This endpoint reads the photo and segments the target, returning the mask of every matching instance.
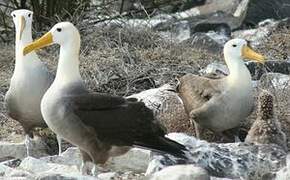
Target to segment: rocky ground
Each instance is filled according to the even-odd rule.
[[[94,91],[109,93],[124,96],[133,96],[143,100],[149,106],[155,110],[157,106],[156,116],[168,128],[169,132],[183,132],[189,135],[194,135],[194,131],[174,91],[174,86],[164,85],[169,83],[174,85],[176,78],[188,73],[198,74],[202,75],[212,73],[226,76],[228,72],[222,57],[222,46],[229,38],[244,38],[250,41],[253,48],[265,55],[268,61],[264,66],[249,61],[247,65],[252,74],[256,97],[264,89],[271,91],[274,95],[275,101],[275,112],[288,139],[288,150],[290,146],[290,93],[289,89],[290,59],[290,20],[281,18],[290,11],[281,10],[279,18],[272,16],[275,20],[262,18],[256,23],[257,15],[252,8],[259,7],[259,1],[225,1],[225,5],[209,4],[176,13],[158,14],[147,19],[126,18],[95,23],[94,11],[90,11],[85,19],[77,23],[82,36],[81,59],[81,73],[86,83],[87,87]],[[166,167],[173,164],[183,164],[170,157],[161,156],[139,149],[134,149],[125,155],[111,160],[107,165],[106,171],[97,176],[101,179],[162,179],[170,177],[174,179],[212,179],[225,178],[238,179],[242,178],[249,179],[290,179],[290,167],[287,161],[287,152],[273,145],[249,145],[242,143],[216,144],[221,138],[207,131],[207,141],[211,142],[200,141],[185,135],[172,137],[192,148],[190,156],[194,159],[202,159],[193,165]],[[6,116],[3,104],[4,95],[8,88],[14,65],[14,46],[13,41],[6,43],[1,43],[0,54],[0,148],[0,176],[9,179],[93,179],[93,176],[84,176],[78,171],[81,160],[77,149],[68,144],[63,145],[63,149],[68,149],[60,156],[54,155],[58,152],[54,134],[47,129],[38,129],[34,132],[36,136],[33,146],[33,157],[26,157],[26,151],[23,141],[22,129],[20,125]],[[58,54],[58,46],[39,51],[39,56],[49,67],[51,71],[55,72]],[[256,118],[256,107],[251,116],[244,121],[240,133],[240,139],[244,139],[249,129]],[[250,9],[247,15],[243,14],[246,6]],[[233,173],[225,173],[224,169],[232,169],[227,171]],[[283,1],[276,1],[279,6]],[[243,3],[251,2],[244,7]],[[268,3],[265,3],[265,12]]]

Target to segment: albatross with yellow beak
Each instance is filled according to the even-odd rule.
[[[27,10],[21,9],[23,10],[16,10],[11,13],[15,27],[16,31],[15,48],[15,54],[16,56],[14,72],[11,80],[9,89],[5,97],[5,105],[9,116],[20,123],[23,127],[26,135],[26,139],[25,141],[27,150],[27,154],[29,157],[29,147],[30,141],[33,136],[32,129],[35,127],[45,127],[47,126],[41,114],[40,107],[40,103],[42,98],[44,94],[50,86],[53,81],[54,77],[47,69],[45,65],[39,59],[35,52],[33,52],[26,56],[23,56],[22,50],[27,44],[32,42],[32,33],[31,31],[33,12]],[[58,136],[59,148],[59,154],[61,151],[60,143],[60,139]]]
[[[206,128],[219,133],[232,129],[238,128],[242,120],[244,120],[251,112],[253,108],[253,90],[250,72],[244,64],[243,59],[251,59],[261,63],[264,63],[264,57],[257,53],[247,46],[247,42],[243,39],[232,39],[225,44],[224,49],[224,55],[225,61],[229,69],[230,74],[222,79],[212,79],[191,74],[188,74],[180,78],[179,94],[183,101],[186,110],[195,127],[197,136],[200,138],[201,129]]]
[[[96,164],[103,164],[112,156],[120,155],[128,151],[128,147],[135,146],[172,154],[181,157],[185,157],[185,147],[180,144],[165,137],[165,131],[158,122],[154,119],[153,112],[142,103],[133,98],[127,99],[107,94],[95,93],[89,92],[84,85],[79,70],[80,34],[74,25],[68,22],[57,23],[47,34],[25,47],[23,51],[24,55],[28,55],[31,51],[53,44],[60,44],[60,53],[56,76],[55,80],[44,96],[41,102],[41,111],[45,121],[54,132],[73,144],[79,147],[83,156],[83,161],[90,161]]]

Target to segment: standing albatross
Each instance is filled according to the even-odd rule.
[[[25,47],[23,51],[24,55],[29,53],[34,50],[53,44],[60,44],[60,53],[56,76],[54,81],[51,86],[45,94],[41,102],[41,111],[45,121],[54,132],[73,144],[80,148],[84,162],[90,161],[96,164],[104,164],[110,156],[120,155],[127,152],[129,147],[134,146],[145,148],[167,153],[181,157],[185,157],[186,148],[182,145],[165,137],[165,131],[158,122],[154,119],[153,112],[145,106],[144,102],[139,102],[133,98],[126,99],[122,97],[112,96],[107,94],[95,93],[89,92],[84,86],[79,70],[80,34],[74,25],[68,22],[57,23],[47,34]]]
[[[180,78],[180,83],[178,88],[179,94],[183,101],[186,110],[191,120],[195,127],[197,137],[200,138],[201,132],[201,128],[206,128],[219,133],[239,127],[241,121],[247,117],[251,112],[253,108],[253,96],[252,92],[253,90],[250,73],[243,61],[243,59],[252,59],[262,63],[264,62],[264,57],[261,55],[255,52],[247,46],[247,42],[243,39],[232,39],[225,44],[224,49],[224,55],[225,61],[229,69],[230,74],[222,79],[212,79],[191,74],[188,74]]]
[[[16,10],[11,13],[15,27],[16,31],[15,48],[15,54],[16,56],[14,72],[10,82],[10,86],[8,91],[5,96],[5,106],[7,110],[10,117],[19,122],[22,126],[26,135],[26,139],[25,142],[27,150],[27,156],[29,156],[29,147],[30,141],[33,136],[32,129],[36,127],[47,127],[47,126],[41,114],[40,107],[40,103],[42,98],[44,94],[50,86],[53,81],[54,77],[47,69],[45,65],[40,61],[36,53],[34,52],[26,56],[23,56],[22,49],[28,44],[32,42],[32,32],[31,34],[32,24],[33,12],[25,9]],[[59,152],[61,152],[61,142],[58,136]]]

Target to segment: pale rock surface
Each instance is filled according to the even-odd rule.
[[[25,158],[27,156],[26,147],[24,141],[19,143],[3,142],[2,140],[0,143],[0,159],[7,157],[11,157],[21,159]],[[48,147],[46,145],[40,138],[34,138],[32,141],[31,145],[30,143],[30,155],[34,157],[40,157],[49,155],[47,153],[47,151]]]
[[[150,180],[193,180],[210,180],[210,178],[206,170],[202,168],[198,167],[194,165],[174,165],[176,166],[171,166],[167,167],[156,173],[151,176]]]
[[[18,168],[32,173],[35,174],[49,173],[54,174],[67,174],[65,173],[72,175],[81,175],[77,166],[75,165],[65,165],[53,163],[48,163],[42,160],[31,157],[28,157],[23,160]]]
[[[125,154],[124,155],[111,158],[109,160],[106,164],[107,168],[112,169],[116,171],[129,171],[129,170],[137,172],[145,172],[150,159],[150,151],[141,149],[139,148],[133,148]],[[50,164],[67,165],[65,166],[79,167],[82,161],[79,149],[75,147],[71,147],[61,154],[61,156],[56,156],[58,155],[45,157],[39,159],[43,162]]]
[[[138,148],[133,148],[125,154],[124,155],[111,158],[106,164],[107,164],[109,168],[113,169],[116,171],[127,171],[129,170],[137,172],[145,172],[149,163],[150,159],[150,152],[149,150],[145,150]]]
[[[279,171],[276,173],[276,179],[274,180],[289,180],[290,178],[290,154],[288,154],[287,157],[287,165]]]

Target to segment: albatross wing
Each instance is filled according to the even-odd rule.
[[[154,119],[153,112],[145,106],[144,102],[139,102],[134,99],[126,99],[121,97],[113,96],[107,94],[95,93],[84,93],[80,94],[70,95],[63,98],[64,102],[70,102],[72,112],[86,125],[92,127],[95,131],[99,140],[103,142],[106,142],[112,145],[123,146],[137,146],[167,153],[184,158],[184,154],[183,150],[187,150],[184,146],[164,137],[166,133],[165,129]]]
[[[187,74],[179,79],[180,83],[178,89],[179,94],[182,99],[185,106],[185,108],[188,113],[192,110],[200,107],[208,103],[211,99],[219,97],[223,91],[223,86],[221,86],[222,81],[220,80],[222,79],[212,79],[195,75],[191,74]]]

